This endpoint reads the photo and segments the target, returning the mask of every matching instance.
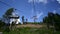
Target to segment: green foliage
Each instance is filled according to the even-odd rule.
[[[4,26],[5,24],[1,19],[0,22],[0,27]]]
[[[9,31],[9,28],[8,27],[7,28],[5,24],[6,22],[9,22],[9,18],[8,18],[12,13],[13,12],[13,8],[8,9],[2,17],[3,17],[2,20],[0,20],[0,29],[2,30],[2,28],[1,27],[3,27],[3,30]],[[4,26],[4,27],[3,26]],[[5,29],[6,28],[6,29]]]
[[[9,32],[10,30],[8,26],[4,28],[6,29],[3,30],[3,32]]]
[[[44,24],[41,22],[26,22],[28,23],[25,22],[23,23],[30,24],[36,24],[34,25],[40,24]]]
[[[47,23],[47,27],[49,27],[49,25],[53,25],[54,26],[56,30],[60,30],[60,15],[56,13],[56,14],[50,12],[49,11],[48,16],[46,16],[43,20],[44,23]]]
[[[22,22],[24,22],[24,16],[22,16]]]
[[[52,33],[56,34],[60,34],[60,32],[59,31],[53,32],[54,31],[50,29],[48,30],[45,28],[34,28],[24,27],[22,28],[16,28],[14,31],[12,30],[9,32],[4,31],[3,34],[54,34]]]
[[[13,12],[13,8],[11,8],[7,10],[3,16],[3,18],[5,18],[9,17],[12,13]]]
[[[1,20],[0,21],[0,31],[4,30],[3,29],[2,27],[6,24]]]

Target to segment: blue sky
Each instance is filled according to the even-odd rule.
[[[36,11],[36,13],[38,17],[37,17],[38,19],[37,20],[39,22],[43,20],[43,17],[47,16],[48,12],[53,12],[53,13],[57,13],[60,14],[60,0],[34,0],[34,3],[35,3],[35,11],[33,10],[33,0],[0,0],[1,1],[4,2],[4,3],[2,3],[0,2],[0,17],[2,17],[3,14],[6,12],[6,10],[8,10],[8,9],[13,7],[17,9],[15,12],[17,12],[20,17],[20,21],[22,16],[25,16],[25,20],[27,18],[29,22],[32,22],[34,20],[31,17],[35,14]],[[9,4],[10,6],[5,5],[4,3],[6,3]],[[9,7],[12,6],[12,7]]]

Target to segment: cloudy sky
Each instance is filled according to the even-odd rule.
[[[32,23],[33,19],[34,18],[30,18],[35,14],[36,14],[38,19],[36,20],[39,21],[39,22],[43,20],[43,17],[47,16],[48,12],[51,12],[60,14],[60,0],[0,0],[0,17],[2,17],[2,16],[6,11],[7,10],[10,8],[13,8],[11,7],[18,9],[14,11],[17,13],[18,13],[19,17],[20,15],[20,19],[21,21],[21,17],[24,16],[25,16],[25,20],[27,18],[29,22],[31,21]],[[33,7],[33,2],[34,2],[35,7],[35,11]],[[8,5],[7,6],[7,4],[8,4]],[[9,5],[11,6],[8,6]]]

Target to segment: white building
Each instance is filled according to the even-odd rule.
[[[18,23],[24,24],[22,23],[21,22],[18,15],[16,13],[12,13],[12,15],[10,15],[10,23],[11,25],[13,21],[15,23],[16,21],[16,24],[20,24]]]

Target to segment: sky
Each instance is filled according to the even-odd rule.
[[[16,13],[18,13],[19,16],[20,16],[20,20],[21,20],[21,18],[23,16],[25,17],[25,19],[28,19],[29,22],[33,22],[33,18],[32,17],[36,14],[38,19],[37,19],[37,22],[40,22],[43,21],[43,18],[48,15],[48,12],[53,12],[53,13],[57,13],[60,14],[60,0],[0,0],[0,1],[2,1],[2,2],[0,2],[0,17],[2,17],[3,14],[6,12],[9,8],[16,8],[17,10],[15,10]],[[34,1],[34,4],[33,4],[33,1]],[[3,4],[2,2],[4,2]],[[6,3],[5,5],[4,3]],[[7,6],[6,4],[8,4]],[[10,5],[9,7],[8,5]],[[35,6],[33,7],[33,5]],[[34,8],[36,9],[34,10]]]

